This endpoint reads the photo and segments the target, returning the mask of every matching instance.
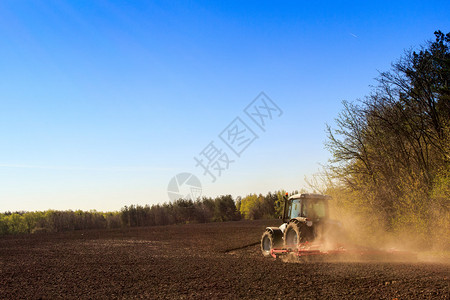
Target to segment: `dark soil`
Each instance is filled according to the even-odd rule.
[[[65,233],[0,237],[0,299],[22,298],[40,299],[69,298],[141,298],[176,299],[191,298],[204,299],[209,298],[306,299],[328,298],[337,299],[345,298],[378,299],[449,299],[449,265],[436,263],[364,262],[323,262],[315,261],[292,263],[262,257],[257,243],[266,225],[278,225],[279,221],[236,222],[182,225],[102,231],[80,231]]]

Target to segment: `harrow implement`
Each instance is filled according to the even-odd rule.
[[[398,250],[394,248],[383,250],[374,249],[363,247],[354,246],[345,248],[343,245],[338,245],[332,249],[328,249],[323,245],[325,244],[305,242],[297,245],[288,245],[282,248],[273,248],[270,250],[270,254],[273,258],[277,258],[289,255],[299,257],[327,257],[333,256],[343,258],[350,258],[371,259],[408,260],[416,258],[415,254],[410,252]]]

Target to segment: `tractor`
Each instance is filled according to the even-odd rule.
[[[282,218],[283,224],[278,227],[267,227],[261,239],[261,246],[262,254],[267,257],[278,257],[278,255],[294,252],[299,256],[307,254],[312,254],[319,253],[321,250],[314,250],[313,245],[320,245],[333,243],[338,240],[341,230],[341,223],[329,219],[328,202],[332,197],[316,194],[296,194],[289,197],[287,193],[283,200],[283,213]]]

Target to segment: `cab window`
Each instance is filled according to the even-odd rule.
[[[303,216],[306,217],[316,219],[320,219],[326,217],[327,212],[326,209],[326,203],[323,201],[312,200],[308,201],[304,201],[303,210]]]
[[[297,200],[293,200],[290,205],[289,215],[291,219],[293,218],[300,217],[301,215],[301,203],[299,199],[295,199]]]

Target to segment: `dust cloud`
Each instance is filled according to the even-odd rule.
[[[409,227],[405,226],[391,231],[384,229],[384,220],[379,216],[373,213],[369,214],[357,214],[351,211],[341,208],[337,208],[330,205],[330,214],[331,218],[340,222],[342,226],[341,232],[326,232],[318,238],[322,245],[320,250],[326,253],[334,249],[341,249],[340,254],[327,255],[327,260],[342,261],[358,261],[362,260],[412,262],[428,262],[450,264],[449,228],[440,226],[433,226],[427,230],[426,236],[418,234],[418,229],[412,226]]]
[[[412,226],[390,231],[384,229],[384,220],[375,214],[359,214],[330,205],[330,219],[340,222],[340,226],[332,226],[330,230],[323,230],[309,246],[301,246],[300,257],[293,253],[280,257],[284,262],[295,263],[324,261],[329,262],[365,262],[369,261],[380,262],[431,263],[450,264],[449,228],[440,226],[434,226],[428,230],[426,237],[417,233],[417,229]],[[314,251],[319,250],[320,254]]]

